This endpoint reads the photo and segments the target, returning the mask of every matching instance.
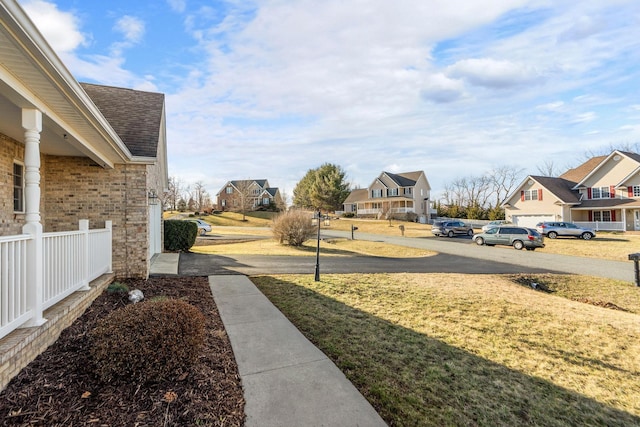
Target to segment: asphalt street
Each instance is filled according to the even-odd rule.
[[[635,279],[633,262],[620,262],[545,253],[541,251],[517,251],[510,247],[497,247],[477,246],[470,239],[462,237],[450,238],[410,238],[357,233],[355,239],[383,242],[434,251],[437,255],[418,258],[392,258],[361,256],[345,257],[320,255],[320,273],[396,273],[400,272],[419,273],[454,273],[487,274],[540,273],[547,272],[580,274],[598,276],[633,282]],[[235,274],[255,275],[260,274],[313,274],[315,270],[316,257],[304,257],[257,255],[234,255],[222,256],[185,253],[180,255],[178,274],[193,276]],[[350,232],[322,230],[322,238],[350,238]]]

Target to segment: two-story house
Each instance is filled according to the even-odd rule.
[[[430,185],[423,170],[414,172],[398,173],[383,172],[365,189],[357,189],[352,191],[343,204],[345,213],[354,213],[359,216],[371,216],[380,217],[387,214],[400,214],[413,213],[419,216],[429,217],[431,212],[430,205]]]
[[[581,165],[557,177],[528,176],[506,200],[504,204],[506,218],[519,225],[533,226],[542,221],[570,221],[599,230],[616,230],[621,231],[640,230],[640,154],[615,150],[607,156],[593,157]]]
[[[276,187],[270,187],[267,179],[259,179],[257,180],[238,180],[228,181],[216,195],[217,203],[217,209],[223,211],[255,210],[261,208],[277,209],[278,210],[282,209],[284,203],[278,188]]]

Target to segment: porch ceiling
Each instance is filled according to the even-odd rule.
[[[43,130],[41,136],[41,153],[68,156],[89,156],[100,165],[108,166],[131,159],[131,154],[127,148],[74,78],[14,0],[7,0],[0,3],[0,132],[1,132],[23,143],[24,133],[21,126],[21,108],[34,108],[43,112]]]

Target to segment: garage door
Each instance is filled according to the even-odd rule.
[[[555,221],[554,215],[515,215],[511,217],[514,224],[526,227],[535,227],[539,222],[548,221]]]

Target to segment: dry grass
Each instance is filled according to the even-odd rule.
[[[577,276],[529,277],[524,279],[546,283],[558,292],[547,294],[516,284],[523,277],[447,274],[360,274],[356,275],[324,275],[322,282],[314,282],[312,277],[293,275],[252,278],[261,290],[322,350],[329,355],[371,402],[391,426],[435,425],[487,425],[498,426],[531,425],[559,426],[572,425],[640,426],[640,388],[637,381],[640,370],[640,303],[637,289],[629,284]],[[570,300],[562,295],[578,299],[582,297],[601,298],[629,310],[625,312]]]
[[[317,240],[309,240],[301,247],[282,245],[273,239],[262,239],[253,241],[192,247],[191,251],[199,253],[210,254],[252,255],[261,254],[288,256],[315,256]],[[386,244],[380,242],[354,241],[344,239],[321,240],[321,255],[342,256],[352,256],[357,254],[398,258],[421,257],[435,255],[435,253],[430,251]]]

